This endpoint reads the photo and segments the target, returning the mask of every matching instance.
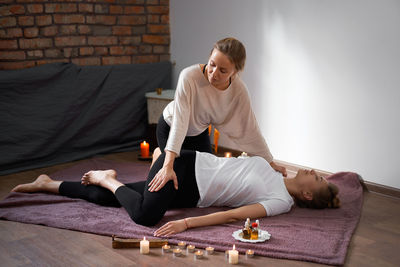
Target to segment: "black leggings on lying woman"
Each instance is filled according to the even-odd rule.
[[[116,190],[115,195],[109,190],[99,186],[91,185],[84,185],[79,182],[62,182],[59,188],[59,193],[64,196],[83,199],[103,206],[124,207],[133,221],[139,224],[149,226],[157,224],[164,215],[167,210],[173,208],[183,208],[196,207],[199,197],[199,193],[196,181],[195,172],[195,165],[196,151],[182,151],[181,156],[174,161],[174,169],[178,178],[179,189],[175,190],[173,182],[169,181],[162,189],[156,192],[148,192],[148,185],[155,175],[162,167],[166,153],[161,154],[155,162],[150,170],[146,181],[126,184],[120,187]]]

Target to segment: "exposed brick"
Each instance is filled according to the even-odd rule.
[[[119,5],[110,5],[109,10],[110,14],[123,14],[123,7]]]
[[[57,24],[69,24],[84,23],[85,19],[84,15],[71,15],[57,14],[55,15],[54,16],[54,22]]]
[[[0,53],[0,60],[24,60],[25,58],[25,53],[22,51],[3,51],[1,52]]]
[[[146,24],[146,16],[118,16],[118,24],[123,25],[141,25]]]
[[[36,65],[39,66],[45,64],[47,64],[59,62],[69,62],[69,59],[45,59],[41,60],[37,60],[36,62]]]
[[[112,25],[116,24],[116,18],[115,16],[97,15],[95,16],[86,16],[87,23],[90,24],[99,24],[108,25]]]
[[[137,36],[133,36],[135,37],[120,37],[119,40],[120,40],[120,44],[125,45],[139,45],[141,41],[141,37]]]
[[[35,58],[42,58],[43,56],[43,51],[41,50],[30,50],[32,51],[27,51],[27,54],[28,58],[32,59]]]
[[[45,7],[46,13],[70,13],[77,12],[77,4],[73,3],[59,3],[55,4],[46,4]]]
[[[5,29],[0,29],[0,38],[7,38],[7,34]]]
[[[156,44],[169,44],[169,36],[163,35],[143,35],[143,43]]]
[[[152,63],[159,62],[159,56],[157,55],[143,55],[141,56],[134,56],[132,60],[133,61],[132,63],[142,64],[147,63]]]
[[[92,28],[91,29],[92,35],[98,36],[111,35],[112,33],[112,28],[110,26],[94,25],[90,27]]]
[[[107,55],[108,53],[108,48],[106,47],[95,47],[95,54],[98,55]]]
[[[43,5],[41,4],[29,4],[31,5],[27,5],[27,9],[29,13],[37,14],[38,13],[43,13]]]
[[[148,15],[147,18],[147,23],[151,23],[156,24],[160,22],[160,16],[158,15]]]
[[[17,49],[18,47],[18,45],[17,40],[0,40],[0,49]]]
[[[161,15],[161,23],[164,24],[169,24],[169,15]]]
[[[159,61],[161,62],[164,61],[170,61],[170,55],[168,54],[163,54],[165,55],[160,55]]]
[[[91,45],[100,45],[98,46],[105,45],[116,45],[118,42],[117,37],[112,36],[98,37],[90,37],[89,35],[88,40],[88,44]]]
[[[22,62],[0,62],[0,69],[6,70],[21,69],[27,68],[35,66],[35,62],[33,61],[24,61]]]
[[[51,58],[57,58],[62,56],[62,51],[59,49],[48,49],[43,52],[45,52],[45,56]]]
[[[112,30],[113,35],[131,35],[132,33],[131,27],[129,26],[114,26],[113,25]]]
[[[92,47],[81,47],[79,50],[79,54],[82,56],[91,55],[94,53],[94,48]]]
[[[91,31],[91,27],[86,25],[80,25],[79,24],[78,29],[79,34],[89,34]]]
[[[150,54],[152,51],[152,46],[150,45],[140,45],[139,48],[139,52],[142,54]]]
[[[160,5],[165,5],[169,6],[169,0],[160,0]]]
[[[112,46],[114,47],[110,47],[110,55],[130,55],[137,54],[138,52],[137,47],[129,46]]]
[[[18,24],[21,26],[30,26],[34,25],[34,17],[32,16],[22,16],[18,17]]]
[[[86,45],[86,37],[82,36],[67,36],[65,37],[55,37],[55,43],[56,47],[71,46],[77,46]]]
[[[41,16],[37,16],[36,19],[36,24],[39,26],[44,26],[51,25],[52,23],[52,17],[49,15],[45,15]]]
[[[153,48],[153,53],[158,54],[162,54],[169,53],[169,46],[163,46],[155,45]]]
[[[68,58],[73,57],[77,57],[79,54],[79,48],[66,48],[62,49],[62,50],[64,54],[64,57]]]
[[[124,9],[124,14],[143,14],[144,12],[144,7],[138,6],[125,6]]]
[[[22,29],[20,28],[8,28],[6,31],[6,36],[5,34],[4,38],[13,38],[22,37]]]
[[[72,63],[76,64],[77,65],[83,65],[81,66],[88,65],[100,65],[101,63],[100,58],[94,57],[90,57],[92,58],[76,58],[72,59]]]
[[[159,4],[159,0],[146,0],[146,4],[149,5],[158,5]]]
[[[138,35],[145,34],[146,32],[146,26],[133,26],[132,29],[132,33]]]
[[[96,4],[94,9],[95,11],[95,13],[100,14],[104,14],[109,13],[108,8],[108,7],[109,6],[105,5]]]
[[[77,33],[77,26],[75,25],[62,25],[61,27],[60,25],[59,32],[63,35],[69,35]]]
[[[144,4],[144,0],[125,0],[124,3],[127,4],[134,4],[139,5]]]
[[[49,27],[44,27],[40,29],[40,31],[41,35],[46,36],[56,36],[54,35],[58,34],[58,26],[47,26]]]
[[[29,38],[37,37],[39,33],[39,28],[35,27],[30,27],[32,28],[25,28],[24,31],[24,37]]]
[[[131,64],[131,57],[129,56],[122,56],[118,57],[114,56],[115,57],[103,57],[102,60],[102,64],[105,65],[110,65],[127,64]]]
[[[93,8],[93,4],[88,4],[80,3],[78,7],[79,7],[78,10],[79,8],[79,12],[83,12],[83,13],[87,12],[88,13],[92,13],[94,9]]]
[[[5,6],[0,6],[0,15],[4,16],[8,16],[18,14],[24,14],[25,12],[24,6],[22,5],[3,5]]]
[[[155,25],[149,24],[147,25],[148,33],[169,33],[169,25]]]
[[[150,14],[168,14],[169,12],[169,7],[167,6],[147,6],[147,12]]]
[[[29,49],[48,48],[53,46],[53,44],[52,39],[46,38],[37,38],[33,39],[19,39],[19,45],[21,49]]]
[[[0,25],[3,27],[11,27],[16,26],[16,23],[17,21],[15,17],[2,17],[4,18],[0,18]]]

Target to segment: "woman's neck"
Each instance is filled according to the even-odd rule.
[[[296,182],[296,180],[292,178],[288,178],[284,177],[284,183],[286,187],[287,190],[292,197],[296,197],[297,196],[299,192],[298,193],[298,188]]]

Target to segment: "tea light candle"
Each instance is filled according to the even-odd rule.
[[[144,158],[149,157],[149,143],[148,143],[145,141],[140,144],[141,152],[141,157]]]
[[[187,248],[187,252],[193,253],[195,249],[195,246],[193,245],[188,245]]]
[[[225,154],[224,154],[226,158],[231,158],[232,156],[231,152],[225,152]]]
[[[181,256],[182,254],[182,250],[180,248],[177,248],[173,249],[173,255],[176,256]]]
[[[169,253],[171,251],[171,247],[170,246],[166,244],[167,245],[163,245],[162,248],[162,252],[165,253]]]
[[[207,255],[210,255],[214,253],[214,248],[212,247],[206,247],[205,250]]]
[[[149,252],[149,242],[144,236],[144,239],[140,241],[140,254],[148,254]]]
[[[237,250],[235,250],[235,245],[233,245],[233,249],[231,250],[229,250],[228,254],[229,260],[229,264],[238,264],[238,262],[239,254]]]
[[[246,251],[246,257],[248,257],[249,258],[254,256],[254,251],[250,249]]]
[[[185,249],[186,247],[186,243],[182,241],[180,242],[178,242],[178,247],[181,249]]]
[[[201,259],[203,256],[203,252],[201,250],[197,250],[194,254],[194,259]]]

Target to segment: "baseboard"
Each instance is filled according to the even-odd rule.
[[[400,198],[400,189],[379,184],[367,181],[360,179],[363,183],[364,188],[370,192],[378,193],[381,194],[392,197]],[[311,168],[279,160],[273,160],[277,163],[283,166],[288,170],[288,176],[290,172],[293,176],[299,169],[311,169]],[[223,147],[218,147],[218,155],[223,157],[225,152],[231,152],[233,156],[238,157],[242,152],[231,149]],[[332,173],[318,169],[314,169],[319,175],[326,176],[331,175]]]

